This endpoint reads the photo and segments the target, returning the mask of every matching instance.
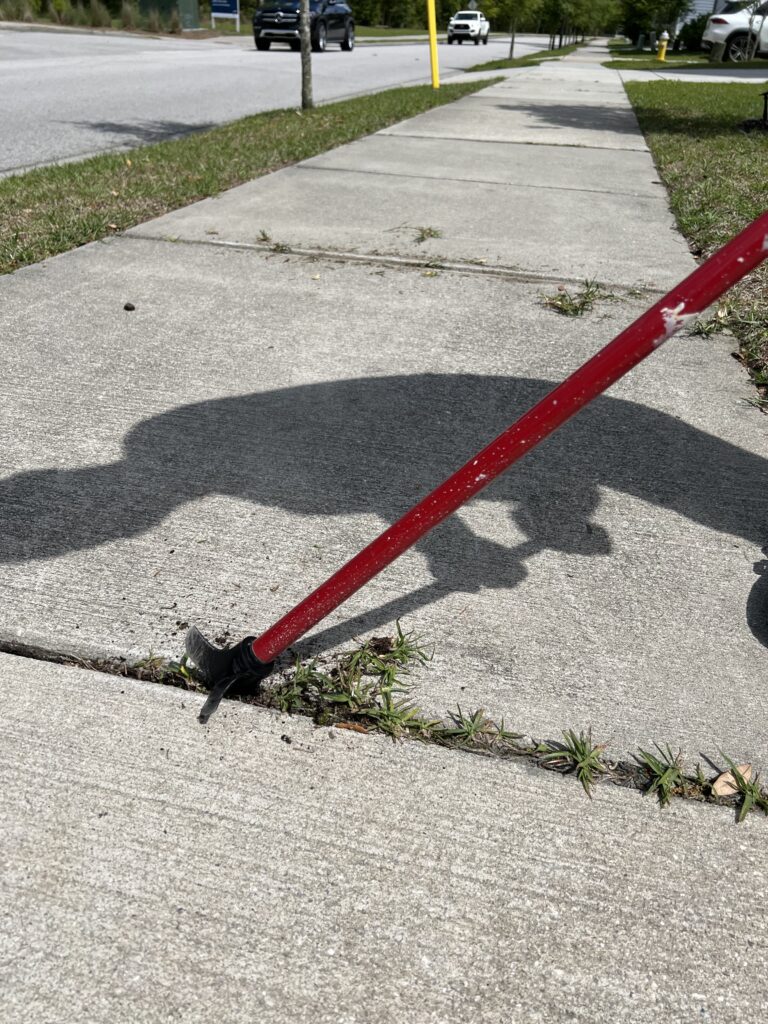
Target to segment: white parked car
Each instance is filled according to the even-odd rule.
[[[717,43],[725,44],[723,59],[727,61],[742,61],[747,59],[750,31],[758,40],[756,56],[761,57],[768,56],[768,2],[743,4],[736,2],[726,3],[723,10],[709,18],[702,39],[702,48],[709,49]]]
[[[481,11],[459,11],[449,20],[447,31],[447,44],[451,44],[456,40],[460,45],[465,39],[473,41],[476,46],[481,42],[487,46],[490,27],[489,22]]]

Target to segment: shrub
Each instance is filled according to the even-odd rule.
[[[147,14],[145,24],[146,24],[146,28],[149,32],[160,33],[163,31],[163,26],[159,11],[155,8],[151,8]]]
[[[679,40],[682,47],[686,50],[693,51],[697,51],[701,50],[701,40],[709,15],[704,14],[686,23],[681,29],[675,42]]]
[[[0,19],[10,21],[20,21],[25,20],[24,16],[27,5],[21,0],[3,0],[0,10]]]
[[[178,10],[175,6],[171,11],[168,26],[168,31],[172,34],[181,34],[182,30],[182,25],[180,15]]]
[[[85,26],[90,24],[89,16],[82,3],[81,0],[77,0],[76,4],[73,11],[73,24],[77,26]]]
[[[112,24],[112,20],[109,11],[101,0],[90,0],[88,16],[91,27],[109,28]]]
[[[48,9],[51,20],[59,24],[66,25],[72,25],[74,21],[74,12],[72,7],[71,0],[49,0],[49,4]]]
[[[137,9],[132,0],[123,0],[121,7],[120,18],[122,27],[126,29],[135,29],[139,22],[139,15]]]

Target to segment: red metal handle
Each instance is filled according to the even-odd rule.
[[[684,324],[694,318],[768,256],[768,213],[763,214],[658,302],[473,458],[446,480],[253,642],[252,651],[262,662],[270,662],[441,521],[465,503],[532,448],[661,345]]]

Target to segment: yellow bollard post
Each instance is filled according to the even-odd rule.
[[[435,90],[440,88],[437,45],[436,28],[435,0],[427,0],[428,29],[429,35],[430,56],[431,66],[432,86]]]
[[[667,49],[669,38],[669,34],[667,31],[663,31],[660,36],[657,55],[657,59],[662,62],[665,62]]]

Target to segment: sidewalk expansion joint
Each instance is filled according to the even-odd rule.
[[[123,240],[137,239],[152,242],[165,242],[176,245],[205,246],[259,253],[267,257],[282,256],[294,256],[311,260],[322,259],[333,262],[389,267],[395,270],[425,270],[464,274],[474,274],[522,283],[549,285],[583,285],[585,279],[555,274],[538,273],[504,265],[488,266],[479,261],[446,260],[439,257],[414,257],[382,254],[375,252],[363,253],[317,247],[294,246],[287,243],[261,243],[235,242],[212,238],[198,239],[188,239],[172,236],[161,237],[142,233],[137,229],[132,229],[130,234],[121,236]],[[620,291],[630,291],[634,294],[651,297],[664,294],[664,289],[643,285],[601,280],[601,286]]]
[[[394,132],[389,133],[384,129],[378,134],[391,138],[415,138],[436,141],[479,143],[485,144],[527,146],[545,146],[551,148],[568,148],[585,149],[600,152],[650,152],[642,136],[638,131],[638,141],[642,145],[634,146],[598,146],[580,143],[567,143],[550,141],[516,140],[508,139],[502,140],[485,138],[481,139],[468,137],[431,135],[425,135],[416,133]]]
[[[429,718],[412,701],[414,686],[409,679],[410,672],[433,659],[413,633],[404,633],[397,622],[397,636],[368,638],[356,650],[290,662],[285,654],[273,675],[253,686],[243,685],[238,696],[225,697],[223,703],[236,701],[270,713],[312,721],[316,727],[344,730],[406,742],[416,742],[499,761],[509,761],[575,778],[590,799],[598,787],[609,784],[655,797],[661,807],[680,800],[730,809],[739,823],[752,810],[768,815],[768,793],[751,774],[751,765],[738,765],[721,752],[729,771],[702,755],[710,770],[707,778],[699,762],[693,774],[684,769],[681,751],[674,755],[670,746],[654,744],[656,754],[640,749],[631,759],[608,757],[605,744],[593,742],[591,729],[577,733],[572,729],[563,730],[561,741],[534,739],[489,718],[483,708],[465,713],[460,706],[445,718]],[[207,692],[184,655],[178,662],[151,655],[133,663],[121,657],[83,658],[20,641],[0,640],[0,653],[202,694]]]
[[[438,182],[450,181],[459,184],[479,184],[495,186],[506,189],[516,189],[524,192],[530,189],[558,192],[573,192],[591,195],[595,194],[622,197],[633,199],[656,198],[636,192],[627,192],[608,189],[592,188],[561,185],[544,185],[531,182],[516,182],[485,179],[453,177],[447,174],[441,177],[396,171],[374,170],[363,170],[353,167],[326,167],[309,163],[296,165],[295,170],[305,171],[362,174],[377,177],[393,177]],[[666,193],[661,186],[659,190],[666,197]]]

